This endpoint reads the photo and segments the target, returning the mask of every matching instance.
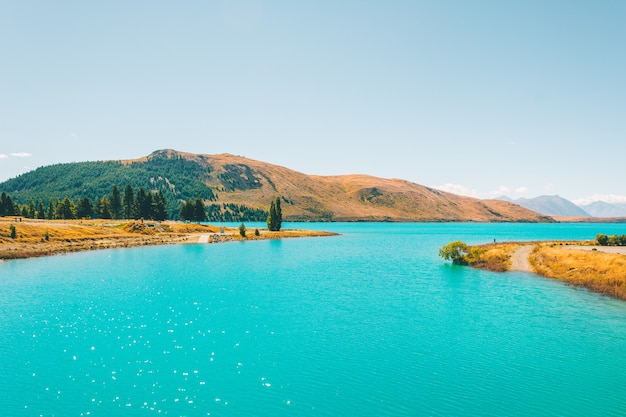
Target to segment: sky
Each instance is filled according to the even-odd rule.
[[[317,175],[364,174],[405,180],[479,198],[557,195],[579,203],[595,201],[626,202],[625,164],[626,131],[626,0],[526,0],[522,1],[478,0],[353,1],[349,0],[282,1],[242,0],[164,1],[0,0],[0,182],[42,166],[65,162],[138,158],[165,148],[204,154],[232,153]]]

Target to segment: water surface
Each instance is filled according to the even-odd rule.
[[[626,407],[626,303],[524,273],[497,274],[447,264],[437,257],[437,248],[457,238],[473,244],[496,240],[591,239],[598,233],[626,234],[626,225],[438,224],[288,224],[284,226],[339,231],[339,237],[119,249],[7,262],[0,266],[0,414],[9,416],[158,415],[181,416],[470,416],[622,416]]]

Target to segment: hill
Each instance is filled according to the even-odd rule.
[[[550,216],[562,216],[589,217],[590,215],[584,210],[570,201],[557,195],[553,196],[544,195],[530,199],[522,198],[514,200],[507,197],[501,197],[502,200],[512,202],[535,212]]]
[[[0,184],[0,192],[7,192],[18,202],[23,204],[31,200],[69,197],[73,199],[86,196],[94,201],[109,193],[115,183],[122,189],[127,183],[136,188],[143,187],[147,190],[161,190],[167,199],[171,219],[177,216],[181,201],[199,196],[203,198],[214,220],[248,221],[243,214],[250,211],[260,218],[273,198],[281,196],[283,217],[287,221],[425,221],[528,222],[549,222],[554,220],[517,205],[497,200],[481,200],[448,193],[399,179],[383,179],[365,175],[323,176],[308,175],[283,167],[229,154],[201,155],[168,150],[159,150],[143,158],[131,160],[70,163],[42,167]]]

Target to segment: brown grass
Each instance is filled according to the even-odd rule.
[[[621,299],[626,300],[626,255],[594,251],[576,250],[550,244],[542,244],[537,246],[529,258],[530,262],[537,274],[587,288],[592,291],[604,294]]]
[[[522,244],[514,242],[507,242],[476,246],[472,246],[468,248],[468,264],[471,266],[482,269],[498,272],[503,272],[509,270],[511,265],[511,257],[514,251],[522,245]]]
[[[176,222],[149,222],[117,220],[37,220],[14,217],[2,217],[0,221],[0,260],[44,256],[79,251],[110,248],[183,243],[196,243],[203,234],[217,235],[220,239],[212,239],[211,242],[239,240],[279,239],[280,238],[314,236],[328,236],[334,234],[325,232],[286,230],[279,232],[269,232],[264,229],[260,229],[260,236],[254,236],[254,230],[248,230],[248,238],[242,238],[236,228],[226,228],[222,236],[220,227],[200,224]],[[16,228],[16,239],[11,238],[11,225]]]

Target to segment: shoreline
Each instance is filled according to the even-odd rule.
[[[2,217],[0,221],[0,263],[7,260],[41,257],[93,250],[179,244],[208,244],[238,241],[264,240],[303,237],[314,237],[337,236],[333,232],[284,229],[278,232],[271,232],[266,229],[259,229],[259,236],[255,236],[254,229],[247,229],[247,237],[240,236],[238,228],[219,227],[208,224],[187,223],[171,221],[103,220],[51,220],[29,219],[14,217]],[[15,227],[15,238],[11,238],[11,227]]]
[[[570,285],[585,288],[590,291],[626,301],[626,246],[601,246],[592,241],[535,241],[533,242],[510,242],[480,245],[473,246],[467,249],[475,248],[479,251],[481,261],[469,266],[501,272],[514,271],[531,273],[546,278],[558,280]]]

